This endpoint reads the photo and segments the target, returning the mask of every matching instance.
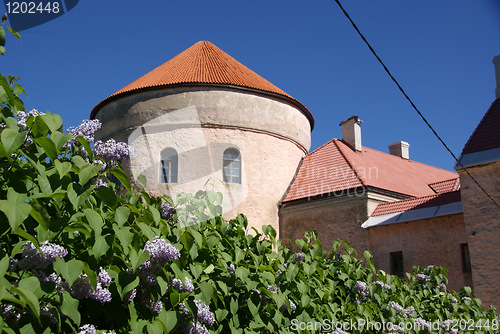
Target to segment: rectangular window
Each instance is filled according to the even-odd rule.
[[[398,251],[400,252],[391,252],[390,255],[390,260],[391,274],[403,278],[404,276],[403,255],[403,251]]]
[[[468,245],[469,244],[465,243],[460,245],[461,249],[462,267],[462,271],[468,273],[469,273],[473,270],[471,268],[470,255]]]

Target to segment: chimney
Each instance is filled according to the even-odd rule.
[[[352,148],[357,151],[362,151],[361,136],[361,131],[360,124],[363,122],[356,116],[351,116],[351,117],[343,121],[339,125],[341,126],[342,134],[342,140],[346,143]]]
[[[398,156],[404,159],[409,159],[409,143],[403,141],[399,141],[388,146],[389,148],[390,154],[393,155]]]
[[[500,97],[500,55],[497,55],[497,56],[493,58],[493,63],[495,67],[496,81],[497,86],[495,90],[496,95],[496,99],[499,99]]]

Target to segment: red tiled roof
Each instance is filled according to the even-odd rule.
[[[443,205],[461,201],[460,191],[454,191],[438,194],[422,197],[414,198],[393,202],[379,204],[372,214],[371,216],[378,216],[393,213],[403,212],[412,210],[431,207]]]
[[[363,147],[361,152],[355,151],[342,141],[334,139],[309,154],[304,158],[302,164],[283,201],[285,202],[327,194],[363,186],[373,187],[409,196],[420,197],[436,194],[429,186],[429,184],[457,178],[457,174],[449,171],[417,162],[365,147]]]
[[[210,42],[206,41],[200,41],[163,64],[126,86],[102,101],[94,108],[91,114],[91,118],[95,117],[99,109],[107,103],[119,96],[144,89],[158,88],[167,86],[183,84],[218,84],[249,88],[269,93],[273,93],[291,100],[300,106],[303,112],[309,120],[312,128],[314,120],[310,112],[297,100],[259,75],[240,63],[229,55]]]
[[[441,181],[429,184],[429,186],[434,192],[438,194],[441,193],[449,192],[453,191],[458,190],[459,186],[459,179],[457,176],[457,178]]]
[[[500,147],[500,99],[496,99],[492,104],[465,145],[461,155],[497,148]]]

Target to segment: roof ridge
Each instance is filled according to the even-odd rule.
[[[363,186],[366,186],[366,184],[365,180],[361,178],[358,172],[355,168],[354,165],[347,156],[341,147],[337,142],[343,142],[337,139],[333,139],[335,140],[332,140],[340,152],[342,156],[348,164],[353,171],[356,176]]]
[[[320,150],[327,146],[327,145],[332,143],[336,138],[333,138],[311,152],[310,152],[305,156],[309,156],[313,154],[318,152]]]

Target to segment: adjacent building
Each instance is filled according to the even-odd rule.
[[[449,269],[449,288],[456,290],[465,285],[473,287],[475,293],[487,303],[500,305],[500,295],[495,287],[500,269],[500,257],[494,242],[500,238],[499,204],[500,200],[500,93],[497,87],[497,98],[466,145],[457,167],[459,174],[410,160],[410,144],[403,141],[391,144],[385,153],[362,145],[361,119],[355,115],[340,122],[342,139],[333,139],[314,151],[309,152],[314,119],[310,111],[300,102],[243,65],[211,43],[202,40],[175,57],[103,100],[92,110],[91,117],[99,119],[103,125],[96,139],[113,139],[128,142],[134,149],[134,156],[125,164],[133,179],[142,174],[147,180],[146,189],[153,194],[175,197],[182,192],[194,193],[201,189],[214,189],[223,193],[223,213],[227,218],[241,212],[247,215],[251,226],[259,229],[264,225],[273,225],[282,238],[302,238],[305,231],[316,230],[325,248],[330,250],[333,239],[345,239],[357,250],[369,249],[373,252],[375,267],[400,276],[414,266],[441,265]],[[496,57],[497,78],[500,83],[500,57]]]

